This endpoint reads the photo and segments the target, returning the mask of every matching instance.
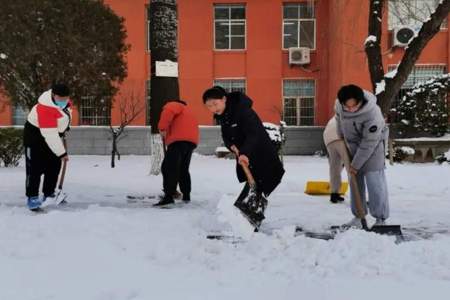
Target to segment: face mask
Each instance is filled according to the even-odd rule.
[[[67,102],[69,101],[65,100],[55,100],[55,104],[62,109],[63,109],[67,106]]]

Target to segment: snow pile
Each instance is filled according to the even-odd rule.
[[[272,142],[279,145],[283,143],[284,143],[285,139],[284,131],[285,123],[281,121],[281,126],[278,126],[272,123],[267,122],[263,122],[263,125],[270,138]]]
[[[254,227],[250,225],[240,212],[234,205],[235,200],[232,196],[224,195],[219,201],[217,208],[218,215],[219,221],[231,226],[230,235],[234,235],[245,239],[249,239],[253,236],[254,232]]]
[[[415,150],[412,148],[407,146],[403,146],[401,147],[400,148],[400,152],[401,150],[404,154],[409,155],[413,155],[415,154]]]
[[[376,37],[377,36],[371,35],[367,37],[364,43],[365,47],[368,43],[376,43],[377,39]]]

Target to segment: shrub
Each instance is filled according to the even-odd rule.
[[[21,157],[23,153],[23,129],[7,128],[2,128],[0,131],[0,165],[2,164],[6,167],[17,166]]]

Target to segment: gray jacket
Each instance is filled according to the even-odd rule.
[[[351,166],[356,169],[363,172],[368,172],[380,170],[385,168],[385,141],[388,135],[388,130],[386,125],[380,108],[377,104],[377,98],[371,93],[364,90],[364,96],[367,101],[358,111],[352,113],[345,111],[339,101],[336,99],[335,107],[338,135],[344,138],[351,156]]]

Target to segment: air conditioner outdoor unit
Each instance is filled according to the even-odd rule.
[[[395,47],[406,47],[412,39],[416,36],[416,32],[412,27],[408,26],[399,26],[394,28],[392,38],[392,46]]]
[[[302,65],[309,64],[310,62],[310,49],[305,47],[301,47],[299,48],[289,48],[289,64],[292,65]]]

